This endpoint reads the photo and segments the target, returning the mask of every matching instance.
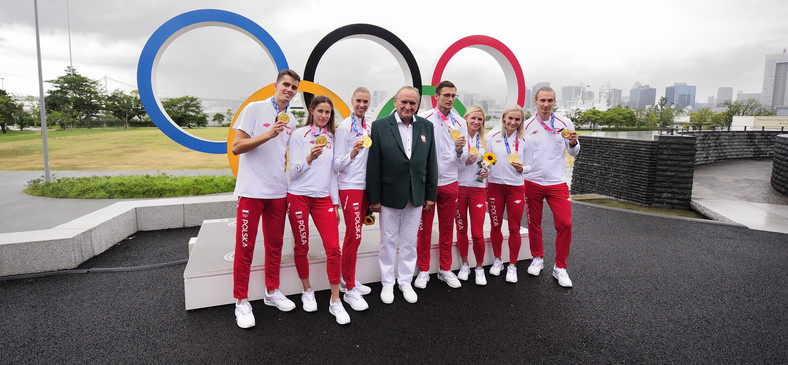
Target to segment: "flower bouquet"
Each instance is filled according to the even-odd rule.
[[[488,171],[497,161],[496,156],[492,152],[484,153],[482,160],[478,162],[480,169],[477,173],[478,177],[477,177],[476,181],[481,182],[485,180],[480,176],[481,170]]]
[[[372,212],[371,212],[368,208],[365,216],[364,219],[364,225],[370,226],[368,225],[374,225],[375,221],[375,217]]]

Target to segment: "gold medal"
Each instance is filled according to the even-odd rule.
[[[570,135],[571,131],[567,129],[563,129],[561,132],[561,136],[566,139],[568,139]]]
[[[327,138],[323,135],[321,135],[315,138],[315,144],[319,146],[323,146],[327,144]]]
[[[479,151],[478,148],[474,147],[471,147],[469,151],[470,154],[473,155],[478,155]]]
[[[519,160],[519,158],[517,154],[513,154],[509,155],[508,159],[510,163],[518,162]]]
[[[283,113],[278,115],[277,120],[285,122],[289,122],[289,116],[287,114]]]
[[[370,137],[366,136],[363,136],[361,140],[364,148],[368,148],[372,146],[372,141]]]
[[[458,130],[454,129],[450,132],[452,140],[458,140],[461,136],[461,132]]]

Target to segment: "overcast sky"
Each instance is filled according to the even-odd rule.
[[[656,87],[658,96],[663,95],[665,87],[681,81],[697,87],[697,101],[704,102],[723,85],[749,93],[762,91],[765,55],[782,52],[788,45],[788,0],[738,0],[700,1],[689,0],[637,1],[578,0],[564,1],[374,1],[314,0],[309,1],[109,0],[69,0],[73,64],[79,73],[94,79],[109,78],[136,85],[136,68],[144,43],[157,28],[171,18],[191,10],[213,8],[235,12],[254,21],[272,35],[282,49],[291,68],[302,74],[308,57],[319,40],[338,27],[354,23],[367,23],[386,28],[405,42],[418,60],[424,84],[429,83],[437,60],[450,44],[469,35],[488,35],[501,41],[513,51],[523,68],[527,87],[546,80],[559,91],[561,86],[586,84],[596,93],[604,82],[627,93],[636,81]],[[203,97],[246,98],[259,88],[274,81],[275,67],[265,51],[243,33],[221,27],[205,27],[187,32],[172,43],[160,59],[157,77],[160,96],[194,95]],[[329,48],[317,70],[317,81],[346,99],[356,86],[393,91],[410,81],[405,79],[397,62],[384,47],[365,39],[347,39]],[[8,92],[38,95],[33,0],[0,0],[0,77]],[[506,96],[504,74],[492,57],[477,49],[464,49],[451,60],[443,78],[453,80],[461,91],[485,94],[502,101]],[[63,75],[69,59],[66,0],[38,0],[44,80]]]

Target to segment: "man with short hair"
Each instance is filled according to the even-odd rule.
[[[418,90],[408,85],[399,89],[394,98],[395,113],[373,122],[371,134],[372,144],[369,151],[367,166],[366,185],[371,211],[380,212],[381,238],[379,257],[382,284],[381,299],[386,304],[392,303],[394,298],[393,288],[395,279],[394,274],[397,242],[399,238],[399,256],[397,281],[405,299],[410,303],[417,302],[417,295],[411,286],[417,258],[416,248],[419,222],[422,210],[431,209],[434,204],[437,188],[437,162],[432,125],[426,120],[416,115],[419,105],[420,96]]]
[[[435,95],[437,102],[437,106],[420,114],[426,119],[431,122],[434,129],[436,152],[438,159],[438,182],[436,206],[438,218],[439,264],[438,279],[445,282],[452,288],[458,288],[462,286],[456,275],[451,271],[453,234],[459,193],[459,168],[469,156],[464,148],[467,131],[466,120],[452,110],[456,95],[456,87],[452,82],[445,80],[437,84]],[[433,221],[435,216],[435,209],[423,210],[419,231],[418,244],[418,265],[420,271],[413,286],[424,289],[429,281]]]
[[[544,265],[544,257],[541,225],[543,208],[543,200],[547,200],[554,217],[554,225],[557,231],[555,246],[556,254],[553,275],[562,287],[571,287],[572,283],[566,270],[572,235],[571,206],[569,191],[564,172],[566,153],[574,157],[579,153],[580,147],[573,123],[569,118],[552,113],[556,102],[554,89],[545,86],[540,88],[534,97],[534,103],[537,107],[537,114],[525,122],[525,132],[532,142],[533,150],[532,168],[524,174],[528,222],[528,231],[531,253],[534,257],[527,271],[530,275],[538,276]]]
[[[234,194],[237,198],[236,242],[233,269],[234,286],[233,295],[237,300],[235,312],[237,325],[242,328],[249,328],[256,325],[251,305],[248,300],[248,284],[256,237],[261,215],[265,249],[265,272],[266,292],[264,296],[264,303],[284,311],[291,311],[296,305],[279,291],[279,276],[285,219],[287,211],[287,180],[285,174],[285,156],[290,136],[295,128],[295,118],[288,110],[289,101],[295,96],[301,78],[294,70],[283,70],[278,74],[274,88],[274,96],[269,99],[249,103],[240,113],[233,127],[236,132],[230,150],[240,157]]]
[[[345,235],[342,247],[342,279],[340,285],[340,291],[345,292],[343,298],[355,311],[362,311],[368,309],[368,304],[362,296],[370,293],[371,289],[357,280],[355,274],[358,248],[361,242],[363,222],[366,215],[369,203],[366,193],[366,175],[368,151],[365,141],[371,141],[369,137],[372,123],[366,120],[365,115],[370,103],[370,91],[364,87],[358,87],[353,93],[351,99],[352,112],[350,116],[340,123],[335,132],[335,140],[333,170],[338,174],[337,181],[345,225]]]

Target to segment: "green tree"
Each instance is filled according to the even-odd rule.
[[[21,103],[17,103],[4,89],[0,89],[0,128],[3,133],[7,133],[8,125],[14,125],[18,124],[23,127],[24,120],[26,113]]]
[[[234,115],[233,111],[229,108],[227,108],[225,112],[225,119],[229,125],[230,124],[233,122]]]
[[[615,107],[610,109],[609,109],[602,114],[601,120],[601,124],[607,125],[613,127],[617,130],[622,126],[635,126],[637,121],[637,117],[634,111],[630,109],[621,107]]]
[[[65,126],[69,126],[73,127],[77,121],[85,124],[90,128],[92,119],[96,117],[101,112],[103,105],[104,93],[98,81],[90,79],[81,75],[73,68],[67,66],[66,71],[66,75],[60,76],[56,79],[46,81],[54,86],[48,92],[45,100],[47,113],[52,113],[54,110],[60,112],[65,119],[61,121],[61,127]]]
[[[222,113],[215,113],[212,117],[212,122],[218,125],[222,125],[225,119],[225,115]]]
[[[207,126],[208,116],[203,112],[201,102],[197,97],[189,96],[182,96],[184,97],[165,99],[162,103],[162,105],[169,116],[178,126],[190,128]]]
[[[757,100],[752,98],[742,101],[725,101],[724,104],[727,108],[723,115],[725,115],[723,127],[730,127],[734,116],[763,116],[774,115],[769,109],[765,107]]]
[[[298,110],[291,111],[291,113],[295,116],[297,125],[300,126],[304,123],[305,123],[306,112],[304,111]]]
[[[695,112],[690,113],[690,125],[694,128],[698,130],[702,130],[703,126],[710,125],[712,120],[713,113],[707,106]]]
[[[578,125],[589,125],[592,130],[596,128],[596,125],[601,123],[603,115],[603,112],[600,111],[594,108],[581,112],[578,117]]]
[[[105,110],[109,112],[114,116],[124,122],[124,129],[128,129],[130,120],[136,118],[141,120],[146,114],[137,90],[135,90],[128,94],[120,90],[116,90],[106,98],[105,105]]]

